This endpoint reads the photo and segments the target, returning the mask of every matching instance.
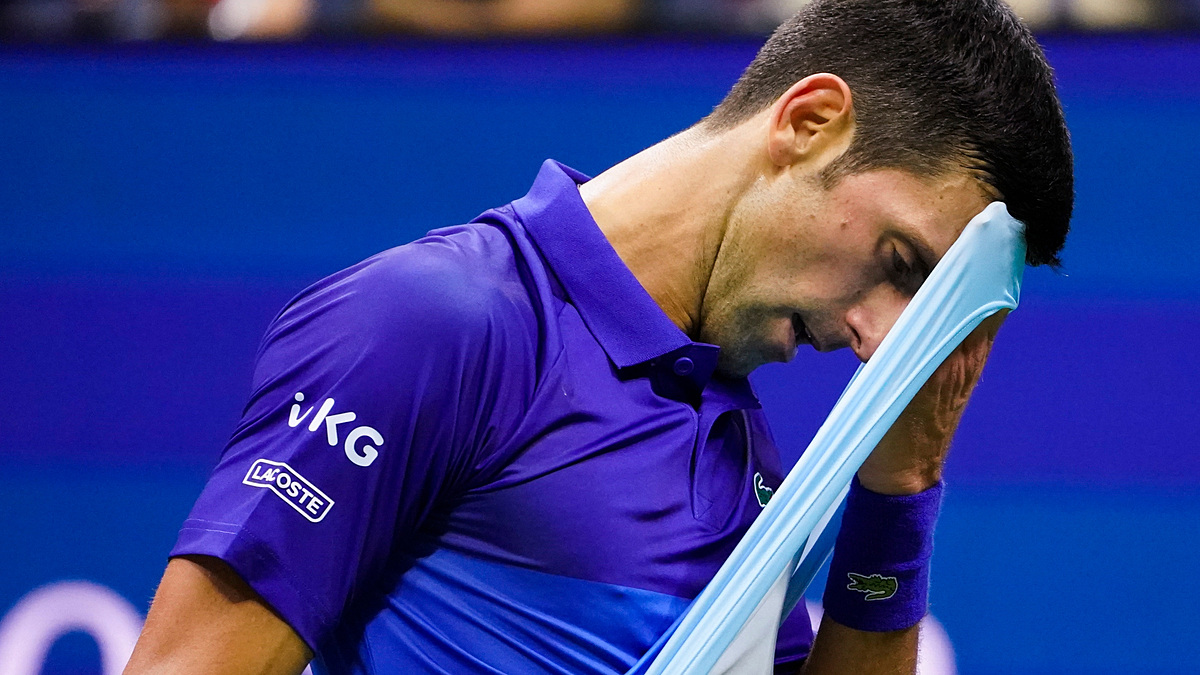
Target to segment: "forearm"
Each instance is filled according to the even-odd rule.
[[[848,497],[824,595],[825,612],[804,672],[822,675],[841,673],[886,674],[915,672],[918,624],[928,611],[929,563],[932,555],[933,533],[941,501],[941,484],[914,495],[884,495],[869,490],[856,481]]]
[[[856,630],[842,625],[826,616],[822,621],[811,652],[801,672],[806,675],[912,675],[916,669],[918,638],[918,627],[914,626],[906,629],[887,632],[869,632]]]
[[[1003,312],[985,320],[939,368],[918,393],[858,472],[858,505],[848,504],[838,543],[843,557],[841,566],[836,552],[829,584],[846,584],[849,577],[852,591],[889,595],[848,602],[845,587],[826,586],[826,613],[803,671],[807,675],[884,675],[916,673],[919,618],[923,615],[928,587],[928,563],[932,550],[932,534],[941,500],[940,477],[950,442],[1004,317]],[[829,616],[831,605],[840,618],[872,631],[853,629]],[[869,585],[873,579],[881,585],[877,588]]]

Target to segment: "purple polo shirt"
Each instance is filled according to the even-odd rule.
[[[423,239],[381,253],[303,290],[274,320],[259,351],[250,400],[235,432],[170,553],[214,555],[231,565],[315,650],[314,668],[330,672],[477,673],[624,673],[678,617],[719,568],[782,479],[779,456],[749,382],[714,376],[718,347],[692,341],[669,320],[619,259],[588,212],[576,187],[588,177],[548,160],[527,196],[464,225],[433,231]],[[779,662],[803,659],[813,638],[806,620],[787,621],[780,637]]]

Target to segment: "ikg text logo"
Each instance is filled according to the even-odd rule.
[[[369,426],[363,425],[352,428],[347,435],[344,442],[344,450],[348,459],[356,465],[364,467],[370,466],[379,455],[378,446],[384,445],[384,439],[379,431]],[[315,433],[324,423],[328,445],[335,446],[340,442],[338,425],[353,423],[358,415],[352,411],[330,414],[336,402],[331,397],[325,399],[308,425],[307,430]],[[306,399],[302,391],[294,395],[295,402],[291,407],[287,425],[293,428],[299,426],[314,410],[311,406],[301,414],[301,403]],[[364,439],[369,440],[374,446],[366,442],[358,443]]]
[[[250,486],[269,489],[313,523],[319,522],[325,517],[334,504],[333,500],[285,463],[258,458],[253,464],[242,482]]]

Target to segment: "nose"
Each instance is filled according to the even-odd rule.
[[[895,323],[911,299],[890,285],[880,285],[868,292],[846,312],[846,322],[851,333],[850,347],[862,362],[867,362],[875,352],[879,345]]]

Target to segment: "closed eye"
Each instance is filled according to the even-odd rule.
[[[890,268],[890,276],[893,284],[900,290],[910,295],[915,294],[922,284],[927,275],[923,270],[919,270],[905,258],[898,247],[893,247],[891,255]]]
[[[893,272],[897,279],[905,280],[909,278],[913,271],[912,267],[904,258],[901,254],[898,248],[893,248],[892,253],[892,262]]]

